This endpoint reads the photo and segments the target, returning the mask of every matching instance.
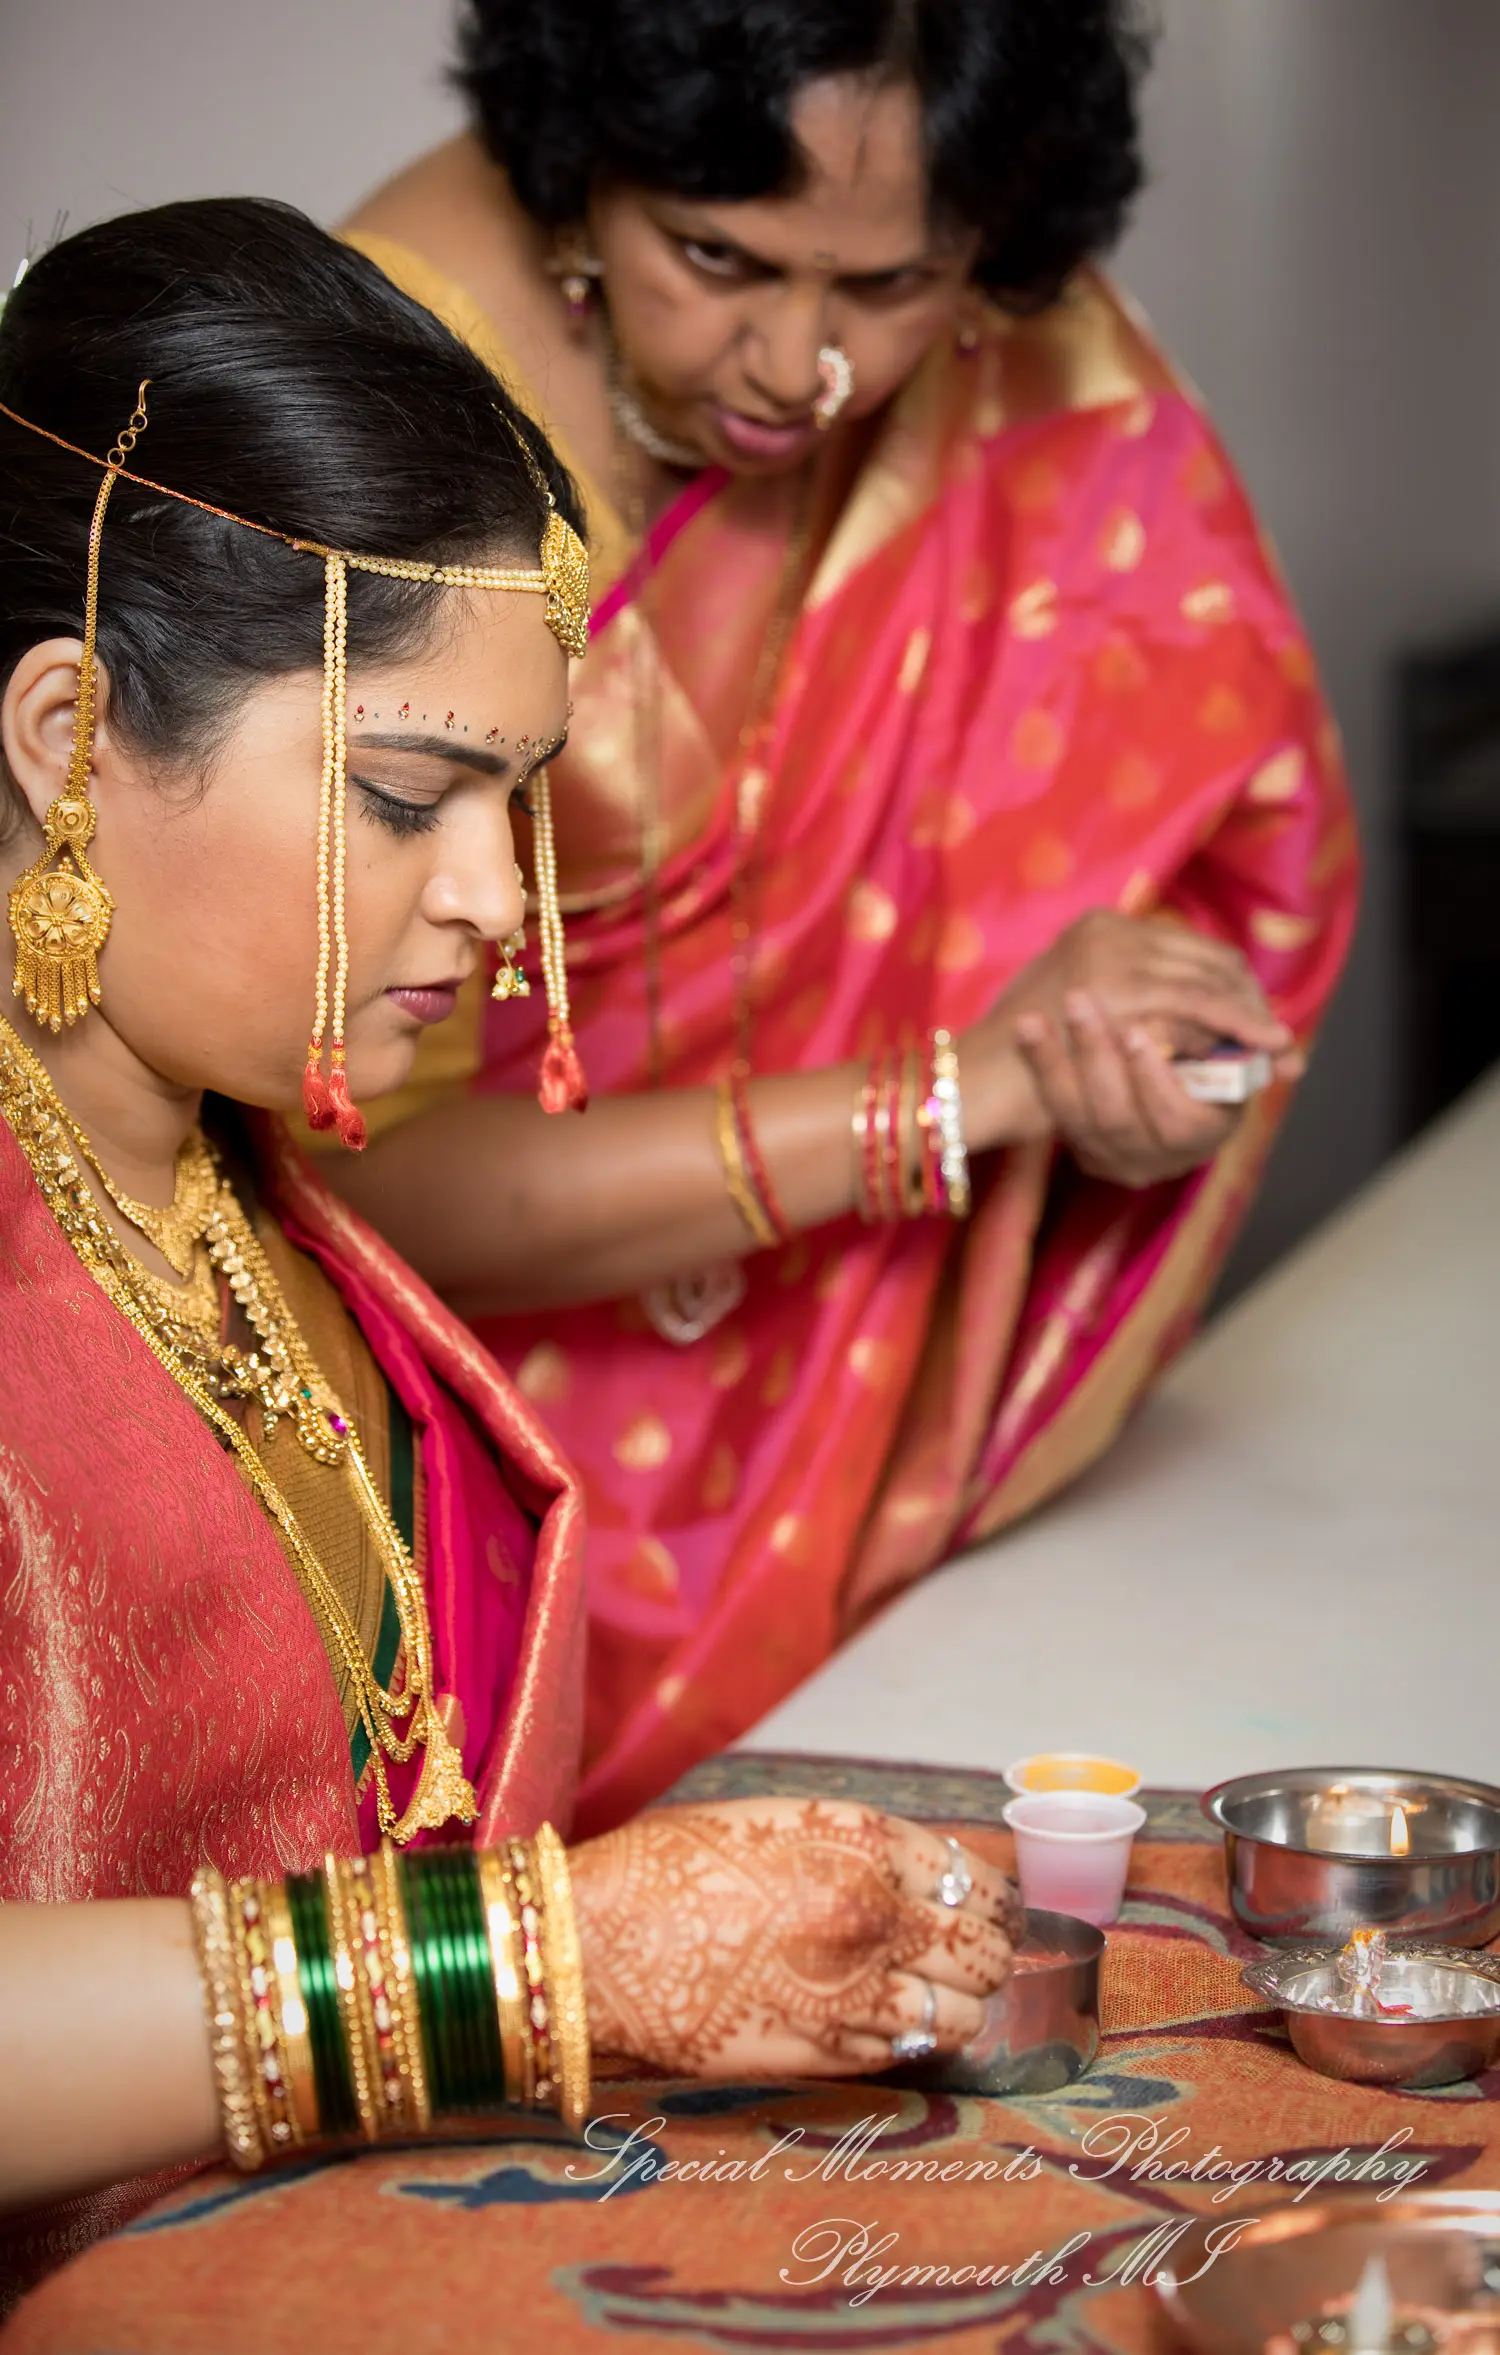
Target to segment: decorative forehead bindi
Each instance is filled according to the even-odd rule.
[[[477,722],[462,718],[456,710],[446,709],[436,715],[415,709],[408,700],[399,705],[375,707],[359,701],[352,707],[350,715],[352,723],[377,727],[384,723],[411,723],[461,739],[467,737],[491,749],[504,744],[505,738],[499,723],[484,729]]]

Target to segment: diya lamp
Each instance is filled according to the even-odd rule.
[[[1392,1936],[1436,1939],[1450,1946],[1483,1946],[1500,1933],[1500,1789],[1470,1779],[1386,1768],[1312,1767],[1240,1777],[1205,1794],[1203,1809],[1224,1835],[1229,1894],[1235,1918],[1252,1937],[1269,1946],[1342,1945],[1357,1929],[1380,1928]]]
[[[1243,1983],[1280,2008],[1295,2053],[1311,2068],[1342,2081],[1430,2088],[1475,2077],[1500,2059],[1500,1961],[1472,1950],[1421,1943],[1390,1943],[1384,1930],[1358,1929],[1340,1951],[1308,1947],[1281,1952],[1243,1968]]]
[[[1332,2302],[1317,2315],[1296,2321],[1288,2332],[1278,2333],[1266,2342],[1265,2355],[1335,2355],[1335,2351],[1347,2351],[1347,2355],[1433,2355],[1449,2344],[1448,2319],[1438,2312],[1423,2318],[1413,2313],[1399,2314],[1384,2260],[1375,2255],[1368,2260],[1352,2298]]]

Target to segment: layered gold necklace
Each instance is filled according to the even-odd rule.
[[[208,1140],[196,1130],[178,1153],[173,1203],[164,1209],[136,1203],[110,1181],[88,1139],[64,1107],[43,1065],[0,1017],[0,1111],[16,1137],[70,1246],[190,1401],[233,1450],[260,1501],[278,1527],[332,1659],[345,1669],[369,1743],[381,1829],[399,1842],[453,1819],[475,1820],[475,1796],[435,1705],[431,1627],[420,1577],[367,1465],[353,1422],[314,1362],[265,1253]],[[255,1403],[267,1438],[285,1418],[315,1462],[343,1472],[382,1563],[401,1627],[402,1687],[391,1691],[375,1675],[352,1618],[229,1402]],[[171,1285],[138,1264],[104,1215],[85,1175],[86,1163],[122,1214],[187,1281]],[[418,1785],[404,1814],[392,1802],[384,1760],[407,1763],[422,1749]],[[256,1342],[248,1352],[222,1336],[221,1285],[226,1285]]]

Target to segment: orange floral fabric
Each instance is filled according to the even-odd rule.
[[[894,2349],[961,2355],[1171,2355],[1180,2346],[1147,2285],[1197,2222],[1289,2204],[1302,2216],[1334,2194],[1500,2190],[1500,2072],[1427,2094],[1339,2084],[1305,2069],[1239,1974],[1252,1949],[1229,1916],[1220,1849],[1188,1795],[1156,1794],[1133,1854],[1125,1918],[1110,1934],[1102,1968],[1103,2047],[1075,2083],[995,2098],[852,2084],[725,2087],[671,2081],[599,2083],[589,2150],[560,2137],[554,2122],[509,2119],[483,2142],[385,2152],[251,2182],[220,2173],[199,2180],[55,2278],[24,2305],[3,2341],[5,2355],[74,2355],[105,2347],[143,2354],[405,2355],[413,2343],[617,2355],[872,2355]],[[694,1781],[702,1796],[826,1790],[959,1829],[973,1845],[1010,1863],[998,1778],[836,1760],[739,1758],[717,1762]]]

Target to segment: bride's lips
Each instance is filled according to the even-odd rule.
[[[712,414],[716,428],[723,441],[739,454],[754,458],[785,461],[804,455],[818,439],[816,422],[809,417],[795,423],[776,425],[715,403]]]
[[[456,981],[419,986],[391,988],[385,992],[386,997],[422,1025],[429,1026],[442,1022],[453,1013],[461,984]]]

